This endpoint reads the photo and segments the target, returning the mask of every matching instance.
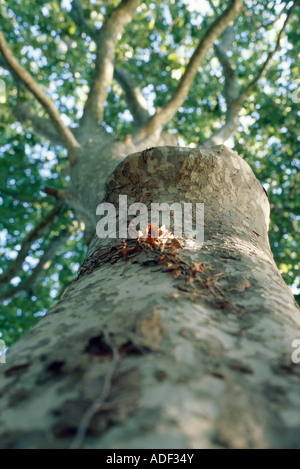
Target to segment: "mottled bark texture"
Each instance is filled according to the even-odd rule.
[[[299,336],[300,314],[292,296],[277,270],[268,242],[269,203],[266,194],[246,162],[235,153],[222,145],[207,150],[167,147],[159,147],[130,155],[116,169],[107,184],[106,200],[117,204],[119,194],[127,194],[129,202],[188,202],[205,204],[205,242],[201,249],[194,240],[181,239],[181,246],[166,247],[164,252],[134,240],[128,241],[126,249],[119,240],[102,240],[94,237],[78,276],[65,295],[40,322],[19,340],[8,353],[6,365],[0,366],[0,445],[5,448],[67,448],[262,448],[299,447],[300,415],[299,366],[291,363],[291,342]]]

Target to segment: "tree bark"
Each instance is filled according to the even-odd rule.
[[[76,136],[84,149],[83,156],[79,158],[77,164],[70,167],[70,171],[71,181],[69,187],[64,195],[64,199],[74,212],[77,218],[84,223],[84,235],[86,244],[89,244],[95,232],[95,227],[97,222],[96,211],[97,206],[103,198],[105,194],[105,181],[119,163],[129,154],[134,152],[141,151],[147,148],[159,145],[177,145],[177,136],[166,132],[153,136],[151,135],[147,136],[137,144],[133,136],[129,135],[123,140],[119,140],[98,128],[96,132],[87,132],[80,126]]]
[[[203,246],[185,237],[161,252],[159,246],[128,239],[126,247],[120,240],[93,238],[77,278],[63,297],[38,324],[22,337],[9,351],[6,361],[0,368],[0,447],[8,448],[298,448],[300,423],[299,367],[291,362],[291,342],[299,336],[300,314],[292,295],[281,277],[273,259],[268,240],[269,206],[267,196],[246,162],[234,152],[223,146],[206,149],[160,147],[132,154],[119,164],[107,182],[106,201],[116,205],[120,194],[128,196],[128,203],[143,202],[149,207],[151,202],[205,203],[205,240]]]

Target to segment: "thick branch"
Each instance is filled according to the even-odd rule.
[[[44,108],[53,122],[54,125],[57,131],[68,150],[70,160],[72,164],[76,163],[78,157],[78,153],[80,149],[80,144],[78,143],[71,130],[63,124],[59,112],[54,104],[48,96],[43,91],[28,71],[17,61],[4,37],[3,33],[0,30],[0,50],[5,60],[13,72],[35,96]]]
[[[24,261],[27,256],[33,242],[40,238],[53,224],[61,212],[64,208],[63,202],[59,202],[32,230],[23,241],[22,246],[15,260],[11,264],[5,273],[0,276],[0,289],[2,289],[16,274],[22,265]]]
[[[268,55],[266,59],[261,68],[253,80],[250,82],[239,96],[238,101],[242,102],[253,88],[254,88],[257,83],[266,73],[269,67],[271,60],[280,47],[280,43],[281,39],[286,27],[292,13],[294,9],[299,2],[300,1],[296,0],[293,4],[289,9],[287,13],[287,16],[281,29],[278,36],[275,47]]]
[[[83,125],[90,125],[96,122],[101,123],[103,118],[105,102],[108,94],[108,88],[113,78],[114,70],[115,49],[118,40],[123,32],[126,25],[130,23],[141,0],[122,0],[118,7],[107,17],[98,35],[97,42],[97,56],[89,95],[84,110],[82,121]]]
[[[237,95],[236,83],[235,70],[228,57],[222,45],[217,45],[217,43],[214,47],[216,54],[223,69],[224,77],[224,97],[227,104],[231,103],[236,99]]]
[[[31,112],[29,103],[20,103],[17,99],[17,103],[13,111],[13,114],[20,123],[24,123],[30,121],[33,128],[38,134],[47,139],[54,145],[62,145],[64,144],[51,121],[45,118],[40,117],[35,114]],[[0,54],[0,67],[1,67],[9,71],[13,78],[16,85],[19,91],[22,84],[20,80],[12,70],[2,56]]]
[[[31,274],[25,281],[14,287],[4,292],[0,297],[1,301],[11,299],[24,293],[27,293],[32,296],[34,292],[34,288],[42,274],[47,270],[48,270],[52,263],[54,257],[59,248],[65,244],[69,238],[70,234],[67,229],[65,230],[57,236],[51,239],[46,247],[44,252],[35,268],[33,269]]]
[[[127,71],[115,65],[114,68],[114,77],[118,82],[122,88],[125,94],[129,109],[136,123],[139,127],[145,124],[149,118],[146,101],[142,94],[140,89]],[[79,31],[83,31],[97,42],[98,33],[97,29],[90,24],[86,19],[82,8],[78,0],[73,0],[70,15],[73,20],[79,29]]]
[[[237,93],[235,76],[235,72],[225,51],[223,45],[215,45],[216,54],[222,66],[225,79],[224,90],[224,95],[226,102],[226,114],[225,123],[221,128],[214,132],[212,136],[204,142],[202,146],[207,147],[224,143],[229,137],[233,135],[237,128],[239,121],[239,112],[245,99],[257,83],[267,72],[271,59],[278,50],[280,46],[280,41],[285,30],[287,24],[294,8],[298,2],[297,0],[290,8],[287,13],[287,16],[278,36],[275,47],[268,55],[262,67],[255,77],[240,94]]]
[[[210,148],[209,147],[222,144],[235,133],[239,123],[239,116],[240,106],[229,106],[226,111],[225,122],[223,126],[219,129],[217,129],[202,145],[201,143],[200,147]]]
[[[31,125],[34,131],[44,138],[50,141],[52,145],[64,146],[64,143],[60,136],[56,130],[51,120],[43,117],[38,116],[37,114],[31,111],[29,102],[24,103],[17,103],[13,111],[13,114],[20,123],[25,123],[30,122]],[[75,138],[78,138],[79,131],[79,127],[73,127],[72,131]]]
[[[61,145],[65,144],[57,132],[53,124],[49,119],[41,117],[34,113],[30,111],[30,107],[27,102],[26,104],[19,104],[14,108],[13,113],[16,118],[19,122],[24,123],[30,121],[31,124],[34,131],[51,142],[54,145]]]
[[[199,67],[209,48],[213,46],[214,42],[229,24],[241,12],[243,5],[243,0],[232,0],[230,5],[222,15],[214,21],[207,31],[194,52],[186,68],[185,72],[173,97],[167,102],[165,106],[158,111],[156,113],[148,122],[146,126],[137,134],[136,139],[143,139],[145,136],[161,130],[175,115],[187,96],[191,87]]]
[[[210,138],[205,141],[201,146],[208,148],[215,145],[223,144],[229,137],[233,135],[237,128],[239,120],[240,105],[236,101],[238,95],[237,90],[236,77],[234,68],[226,54],[223,43],[214,47],[216,54],[223,68],[224,82],[224,96],[226,104],[226,109],[225,122],[223,126],[215,131]]]
[[[139,126],[141,126],[147,122],[150,116],[147,109],[147,105],[146,101],[141,92],[140,88],[136,86],[135,82],[127,71],[119,67],[115,66],[114,71],[114,77],[118,82],[122,88],[124,90],[129,109],[134,119]]]

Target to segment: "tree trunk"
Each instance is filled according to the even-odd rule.
[[[282,279],[274,262],[268,242],[269,203],[266,194],[246,162],[235,153],[222,145],[208,150],[167,147],[160,147],[130,155],[116,169],[107,184],[106,201],[117,205],[119,195],[127,195],[129,204],[138,201],[150,206],[151,202],[205,203],[204,246],[186,237],[176,242],[169,240],[162,253],[159,240],[149,244],[144,240],[128,240],[126,245],[117,240],[94,237],[77,278],[63,297],[40,322],[19,340],[8,353],[6,364],[0,366],[0,446],[6,448],[236,448],[299,448],[300,412],[299,378],[300,367],[291,362],[291,342],[299,336],[300,315],[292,295]]]
[[[77,164],[71,166],[70,171],[71,181],[68,189],[62,196],[75,213],[78,219],[81,219],[84,224],[84,237],[87,244],[89,244],[95,232],[95,228],[97,220],[96,213],[96,207],[103,198],[105,193],[105,183],[107,178],[112,172],[118,163],[124,159],[129,154],[151,147],[159,145],[177,145],[177,137],[164,131],[155,136],[147,136],[138,143],[129,135],[123,140],[117,140],[115,137],[107,135],[98,125],[94,128],[90,128],[88,132],[84,129],[80,128],[77,137],[84,150],[82,157],[78,159]]]

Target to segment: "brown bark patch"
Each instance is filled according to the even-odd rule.
[[[166,333],[166,330],[162,322],[162,319],[156,308],[147,318],[143,319],[137,324],[136,331],[136,335],[135,342],[150,350],[154,351],[158,350],[161,342]]]

